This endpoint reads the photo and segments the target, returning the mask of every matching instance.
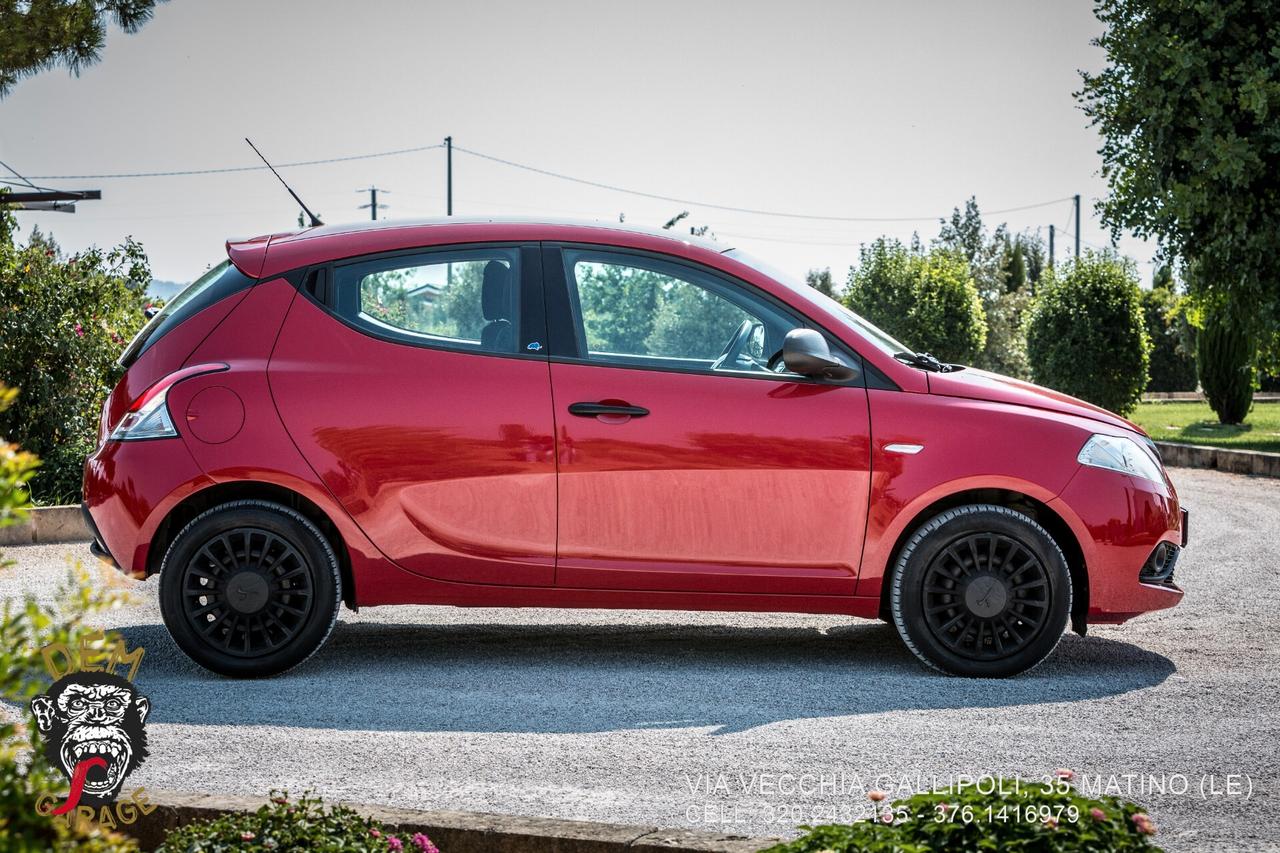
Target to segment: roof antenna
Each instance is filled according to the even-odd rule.
[[[244,137],[246,142],[262,160],[277,178],[310,219],[310,226],[315,227],[323,225],[322,221],[309,209],[283,179],[276,170],[254,145],[248,137]]]

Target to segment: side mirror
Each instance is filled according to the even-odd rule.
[[[832,354],[824,336],[815,330],[804,328],[796,328],[787,333],[784,339],[782,352],[784,364],[788,370],[807,377],[837,380],[845,380],[853,378],[857,373],[853,368],[837,360]]]

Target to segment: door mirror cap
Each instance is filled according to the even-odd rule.
[[[832,353],[824,336],[815,330],[804,328],[796,328],[786,334],[783,344],[783,362],[789,371],[808,377],[841,381],[850,379],[857,375],[855,369],[837,360]]]

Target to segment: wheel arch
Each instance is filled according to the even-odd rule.
[[[262,481],[237,481],[214,484],[188,495],[171,509],[160,523],[151,538],[146,567],[147,577],[159,573],[163,559],[174,537],[195,517],[206,510],[231,501],[246,499],[266,500],[284,505],[300,513],[317,526],[328,540],[338,559],[342,588],[343,604],[355,611],[357,602],[351,557],[345,540],[337,526],[325,510],[300,493],[281,485]]]
[[[1089,600],[1088,572],[1083,551],[1075,534],[1066,520],[1047,504],[1025,493],[1010,489],[1009,488],[972,488],[952,493],[938,499],[919,510],[902,529],[895,541],[885,567],[886,582],[896,564],[902,549],[917,530],[935,516],[955,507],[972,504],[990,504],[1004,507],[1027,515],[1047,530],[1062,550],[1067,560],[1072,586],[1072,609],[1070,614],[1072,630],[1081,635],[1085,635]],[[881,583],[879,614],[881,619],[890,620],[889,600],[891,583]]]

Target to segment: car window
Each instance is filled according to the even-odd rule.
[[[562,252],[581,352],[590,361],[638,367],[756,373],[767,372],[770,357],[780,350],[785,333],[804,324],[780,308],[720,278],[686,266],[649,257],[596,250],[566,248]]]
[[[379,259],[340,266],[335,271],[340,313],[376,333],[418,343],[433,343],[497,353],[516,353],[519,334],[519,281],[518,254],[515,250],[497,248],[457,252],[437,252],[421,255]]]

